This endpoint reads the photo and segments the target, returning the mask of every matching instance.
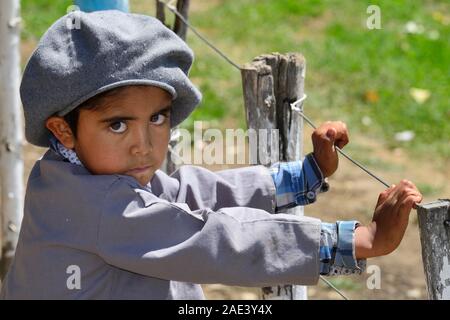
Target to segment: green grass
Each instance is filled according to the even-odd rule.
[[[375,136],[392,148],[403,147],[415,153],[429,153],[445,159],[450,159],[450,25],[450,5],[447,1],[431,0],[380,0],[358,1],[318,0],[245,0],[235,1],[215,0],[205,5],[200,1],[190,13],[190,21],[238,64],[249,62],[257,55],[275,51],[282,52],[297,51],[303,53],[307,60],[306,90],[309,97],[305,107],[308,114],[317,122],[332,118],[346,119],[353,133]],[[207,47],[190,32],[188,42],[197,55],[191,75],[204,94],[204,101],[184,126],[192,129],[193,120],[208,119],[224,123],[223,118],[234,119],[237,127],[244,127],[245,123],[240,74]],[[23,34],[25,39],[31,37],[38,38],[52,22],[65,13],[70,1],[22,0],[22,7],[26,26]],[[366,26],[366,9],[371,3],[381,7],[382,30],[369,30]],[[409,88],[424,88],[432,94],[424,104],[418,104],[410,95]],[[153,14],[154,1],[134,0],[131,4],[142,13]],[[414,140],[407,143],[394,140],[394,133],[410,129],[415,132]],[[421,34],[405,34],[404,27],[409,20],[423,25],[425,32]],[[377,99],[371,102],[363,98],[367,91],[375,92]],[[360,122],[364,116],[373,120],[369,127]],[[430,39],[430,32],[439,35],[438,39]]]
[[[438,186],[432,185],[425,183],[420,183],[420,182],[416,184],[418,188],[424,196],[432,196],[437,195],[443,191],[443,186]]]
[[[318,122],[330,117],[346,119],[357,133],[369,134],[380,137],[391,147],[404,147],[413,151],[432,153],[450,159],[450,118],[449,93],[450,47],[449,26],[433,19],[433,13],[438,12],[449,15],[449,5],[442,1],[301,1],[226,1],[206,12],[192,16],[192,20],[239,63],[247,62],[260,53],[276,51],[301,51],[308,60],[306,88],[310,98],[305,108]],[[366,9],[369,4],[377,4],[381,8],[382,30],[368,30],[365,25],[367,16]],[[410,88],[422,88],[431,91],[431,98],[423,104],[416,103],[409,93]],[[424,25],[425,34],[405,34],[404,27],[409,20]],[[395,132],[410,130],[415,131],[415,139],[409,143],[396,142],[394,138]],[[367,91],[374,91],[378,97],[378,101],[371,103],[362,98]],[[196,39],[192,39],[192,44],[200,55],[205,50]],[[241,93],[236,90],[235,105],[242,109]],[[360,120],[369,116],[373,124],[369,127],[363,126]],[[439,38],[435,40],[429,39],[428,32],[439,32]],[[213,69],[222,63],[218,58],[206,70]],[[208,77],[207,73],[198,75],[195,68],[193,73],[199,77]],[[222,77],[230,78],[231,72],[225,71]],[[234,75],[234,81],[240,86],[238,75]]]
[[[21,0],[21,9],[22,17],[25,23],[22,33],[22,38],[25,40],[40,38],[52,23],[62,16],[67,13],[67,8],[74,2],[69,0],[59,0],[55,1],[49,0]]]

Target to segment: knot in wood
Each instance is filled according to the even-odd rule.
[[[266,107],[270,108],[274,102],[274,97],[271,95],[269,95],[269,96],[265,98],[264,103],[266,106]]]

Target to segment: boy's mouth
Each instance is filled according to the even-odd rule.
[[[126,172],[128,173],[135,174],[144,172],[151,168],[150,164],[149,166],[139,167],[132,169]]]

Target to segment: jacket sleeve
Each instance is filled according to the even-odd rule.
[[[146,276],[170,280],[197,283],[219,283],[231,285],[254,286],[263,286],[277,284],[316,284],[319,274],[319,253],[320,221],[316,219],[283,214],[272,215],[262,210],[248,207],[232,207],[215,210],[204,208],[191,211],[185,204],[170,203],[159,199],[148,193],[147,196],[156,200],[144,201],[133,189],[119,180],[113,185],[105,198],[104,206],[98,234],[98,253],[108,264]]]
[[[276,192],[273,179],[268,168],[261,166],[253,166],[214,172],[201,167],[187,165],[182,166],[170,176],[159,170],[152,180],[151,187],[154,194],[170,202],[180,202],[187,203],[192,210],[196,210],[206,208],[217,210],[226,207],[248,207],[261,209],[273,213],[275,212],[276,200],[275,196]]]

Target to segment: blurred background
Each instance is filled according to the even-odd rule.
[[[351,142],[346,148],[349,154],[392,184],[405,177],[415,182],[424,195],[426,202],[441,198],[450,198],[450,154],[450,2],[441,0],[349,1],[325,0],[191,0],[189,20],[196,28],[237,63],[241,65],[264,53],[279,52],[300,52],[305,56],[307,63],[305,91],[308,95],[304,111],[317,124],[327,120],[343,120],[349,125]],[[204,94],[203,103],[181,127],[192,130],[194,121],[199,120],[208,122],[202,127],[225,128],[246,128],[240,73],[228,64],[188,30],[187,42],[195,52],[196,58],[190,77]],[[391,255],[370,260],[367,264],[379,266],[381,271],[381,288],[370,290],[365,283],[370,275],[327,278],[352,299],[426,299],[426,294],[416,213],[411,214],[411,222],[401,246]],[[318,202],[305,208],[305,214],[330,222],[337,220],[356,219],[364,223],[369,222],[378,196],[384,187],[342,158],[339,171],[330,179],[331,187],[329,192],[319,196]],[[39,39],[50,25],[66,12],[73,0],[22,0],[22,67],[26,64]],[[259,299],[259,289],[209,285],[204,288],[209,299]],[[156,4],[154,0],[130,0],[130,11],[154,16]],[[25,182],[33,164],[46,150],[26,144],[25,149]],[[341,299],[338,295],[323,284],[308,288],[309,299]],[[369,5],[378,5],[381,11],[381,29],[369,29],[366,24],[368,17],[367,9]],[[312,151],[310,139],[311,130],[305,126],[304,139],[305,154]],[[166,21],[173,22],[173,15],[166,9]],[[214,170],[227,169],[226,165],[209,167]]]

